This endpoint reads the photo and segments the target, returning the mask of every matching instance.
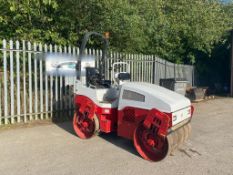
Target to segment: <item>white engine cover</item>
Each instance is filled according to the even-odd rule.
[[[118,109],[120,110],[128,106],[136,107],[146,109],[150,109],[155,108],[163,112],[170,113],[186,108],[191,106],[191,103],[189,99],[177,93],[167,89],[154,84],[145,83],[137,82],[125,82],[121,87],[121,91]],[[144,95],[144,101],[142,100],[134,100],[135,97],[131,97],[134,99],[128,99],[130,98],[124,96],[124,90],[134,92],[136,92],[135,96],[142,97],[142,99]]]

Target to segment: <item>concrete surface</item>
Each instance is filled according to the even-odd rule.
[[[134,174],[147,175],[156,174],[160,175],[193,174],[233,175],[233,99],[226,98],[208,101],[195,104],[195,114],[192,122],[193,132],[191,138],[181,149],[177,151],[175,156],[170,156],[161,162],[153,163],[144,160],[138,155],[130,141],[120,138],[113,134],[105,135],[88,140],[81,140],[73,134],[71,123],[55,124],[51,124],[27,128],[0,130],[0,175],[54,175],[56,174],[63,175],[99,174],[103,175],[118,174],[116,175],[127,174]]]

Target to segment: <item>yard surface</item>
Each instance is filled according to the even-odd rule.
[[[28,127],[8,129],[0,129],[0,175],[56,175],[54,174],[65,175],[98,174],[103,175],[118,174],[116,175],[127,174],[131,174],[150,175],[154,174],[163,175],[190,174],[233,175],[233,99],[227,98],[222,98],[194,104],[195,108],[195,114],[192,121],[192,136],[182,148],[178,150],[174,156],[169,156],[161,162],[153,163],[143,160],[136,152],[131,141],[126,140],[116,136],[115,134],[103,135],[87,140],[82,140],[75,136],[70,123],[41,125],[33,127]]]

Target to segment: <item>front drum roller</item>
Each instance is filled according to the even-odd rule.
[[[134,145],[138,153],[145,159],[151,161],[159,161],[163,159],[168,155],[169,155],[175,151],[182,144],[188,139],[191,129],[191,125],[187,124],[183,126],[169,134],[165,137],[162,137],[154,134],[153,130],[148,129],[141,123],[136,129],[134,133],[134,137],[133,142],[134,140]]]
[[[73,127],[76,134],[82,139],[88,139],[95,135],[99,132],[99,121],[95,113],[95,105],[92,100],[86,97],[82,96],[79,96],[77,102],[77,108],[74,115],[73,120]]]
[[[75,112],[73,119],[73,127],[76,134],[82,139],[88,139],[95,135],[97,135],[99,132],[99,121],[95,113],[93,118],[88,118],[85,114],[81,113],[77,114],[77,112]]]

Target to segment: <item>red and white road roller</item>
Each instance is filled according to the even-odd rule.
[[[108,42],[105,37],[95,32],[86,33],[81,47],[79,63],[77,67],[79,74],[76,84],[74,101],[76,109],[73,119],[73,126],[74,130],[79,137],[83,139],[88,139],[101,132],[107,133],[116,132],[118,136],[132,140],[137,151],[144,159],[152,161],[160,161],[173,151],[188,138],[191,130],[190,122],[193,114],[193,109],[190,100],[179,94],[154,84],[139,82],[130,82],[130,74],[129,65],[127,70],[123,72],[115,71],[119,65],[123,65],[127,67],[127,63],[121,62],[114,63],[112,67],[113,82],[105,79],[103,75],[105,58]],[[95,58],[85,56],[84,51],[87,41],[91,35],[97,35],[102,39],[105,46],[103,50],[102,62],[98,71],[95,65]]]
[[[130,72],[128,64],[124,62],[117,62],[112,65],[112,73],[113,81],[106,80],[104,76],[105,71],[105,57],[108,45],[108,40],[100,34],[95,32],[90,32],[85,35],[80,50],[80,58],[75,62],[77,79],[75,85],[75,95],[74,99],[75,107],[75,111],[73,119],[73,127],[76,134],[83,139],[88,139],[99,133],[105,133],[116,132],[118,136],[132,140],[137,151],[144,159],[152,161],[160,161],[176,149],[189,137],[191,129],[190,123],[193,113],[193,109],[190,100],[179,94],[154,84],[139,82],[130,82]],[[84,54],[85,49],[88,39],[93,35],[99,37],[104,45],[101,58],[99,62],[99,69],[97,69],[95,58]],[[124,71],[120,71],[119,66],[127,67]],[[62,63],[61,65],[56,68],[62,67]],[[69,62],[74,64],[74,61]]]

